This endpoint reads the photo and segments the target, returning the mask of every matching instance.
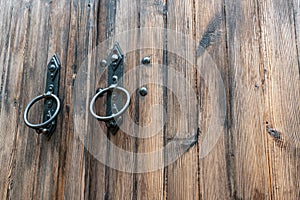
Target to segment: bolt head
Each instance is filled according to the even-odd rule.
[[[150,56],[147,56],[142,59],[142,64],[146,65],[151,63],[151,59]]]
[[[51,108],[53,104],[53,102],[51,101],[49,101],[47,102],[48,108]],[[48,116],[48,115],[47,114],[47,116]]]
[[[44,134],[48,134],[49,133],[48,129],[43,129],[42,132]]]
[[[101,65],[102,67],[106,67],[107,65],[107,60],[103,59],[102,58]]]
[[[113,82],[116,83],[118,82],[118,76],[113,76],[112,79]]]
[[[49,85],[49,89],[48,90],[49,92],[53,92],[54,85],[53,87],[53,85]]]
[[[56,66],[53,64],[51,64],[48,68],[50,72],[54,72],[56,70]]]
[[[143,88],[140,88],[139,92],[141,96],[146,96],[148,93],[148,91],[146,87],[141,87]]]
[[[111,57],[111,59],[113,63],[118,61],[119,57],[117,54],[113,54]]]

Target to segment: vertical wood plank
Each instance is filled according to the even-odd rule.
[[[103,196],[105,189],[104,185],[105,183],[105,167],[96,161],[87,148],[87,146],[92,139],[83,140],[75,134],[74,126],[77,121],[73,121],[74,112],[74,107],[79,106],[73,104],[75,99],[79,94],[73,92],[77,78],[83,65],[87,65],[95,72],[99,64],[95,58],[95,49],[100,40],[103,39],[106,33],[100,28],[106,22],[103,19],[99,24],[99,20],[104,18],[99,16],[99,12],[104,14],[102,6],[104,5],[104,1],[71,1],[69,6],[70,12],[70,17],[68,25],[70,30],[67,39],[69,47],[66,51],[66,65],[68,66],[67,71],[68,76],[65,84],[68,86],[65,98],[66,99],[67,119],[70,123],[63,123],[63,132],[71,134],[63,135],[66,144],[62,149],[66,149],[65,156],[66,164],[64,167],[67,172],[66,176],[62,176],[62,183],[65,189],[61,191],[62,197],[69,199],[95,199]],[[83,91],[88,85],[81,85]],[[92,90],[95,91],[94,88],[97,85],[92,85]],[[88,133],[87,137],[92,137]],[[88,127],[83,127],[84,129]]]
[[[67,150],[66,155],[66,162],[65,171],[67,172],[64,181],[65,189],[62,193],[66,198],[73,199],[79,199],[83,197],[84,187],[85,165],[85,155],[84,147],[80,140],[72,134],[69,134],[67,139],[68,143],[66,145]],[[70,14],[69,25],[70,32],[68,36],[69,45],[69,49],[67,51],[68,56],[67,57],[66,65],[67,65],[73,69],[67,69],[69,73],[72,70],[72,77],[75,78],[80,66],[81,62],[83,62],[84,58],[83,50],[86,46],[84,42],[86,41],[86,35],[84,35],[85,31],[81,31],[80,27],[84,28],[84,22],[80,23],[81,19],[84,17],[79,13],[84,13],[84,7],[77,1],[71,1],[69,9]],[[64,126],[66,132],[73,130],[73,126]],[[65,97],[70,98],[71,93]],[[74,87],[74,79],[72,85]],[[70,108],[72,114],[72,106]],[[71,97],[76,98],[76,95]],[[70,101],[71,105],[74,106]]]
[[[228,135],[228,120],[226,120],[226,110],[229,111],[228,96],[229,89],[228,76],[229,70],[227,60],[225,17],[224,8],[224,1],[217,0],[209,2],[205,1],[195,2],[196,16],[196,36],[198,43],[198,51],[205,51],[196,59],[204,59],[203,66],[197,76],[197,81],[199,96],[199,125],[201,132],[199,139],[199,184],[200,198],[205,199],[230,199],[230,191],[229,172],[231,167],[228,163],[227,149],[225,145]],[[216,141],[210,144],[204,142],[205,138],[212,134],[216,136]],[[220,118],[222,113],[224,126],[219,121],[212,118],[213,112]],[[202,155],[201,149],[212,148],[208,155]],[[213,99],[219,99],[218,105],[214,105]],[[211,133],[211,127],[215,127],[213,129],[215,133]],[[210,56],[211,62],[205,61],[210,59],[205,57]],[[220,93],[219,88],[222,87],[223,93]],[[215,68],[213,71],[207,68]],[[203,80],[208,78],[208,81]],[[218,86],[216,89],[214,85]],[[230,115],[227,113],[227,117]]]
[[[265,199],[270,197],[268,162],[268,158],[266,154],[266,139],[264,134],[264,108],[262,95],[263,95],[261,79],[260,44],[260,34],[258,12],[258,6],[256,2],[251,1],[225,1],[226,15],[227,40],[230,84],[229,98],[230,106],[230,124],[227,144],[227,161],[230,167],[228,172],[229,176],[230,196],[234,198],[243,198],[247,199],[254,198]]]
[[[95,82],[90,83],[95,85],[93,91],[95,91],[99,88],[103,88],[107,87],[107,69],[105,74],[101,74],[97,73],[97,68],[100,68],[100,63],[102,59],[107,59],[107,55],[99,54],[100,51],[106,52],[108,54],[111,48],[112,48],[112,44],[108,44],[106,40],[110,37],[113,31],[108,24],[115,25],[114,16],[115,18],[115,13],[113,9],[107,9],[110,7],[108,1],[94,1],[91,5],[95,7],[95,13],[97,13],[97,18],[94,19],[94,25],[98,31],[95,34],[97,44],[96,51],[92,56],[95,57],[96,62],[91,63],[91,67],[94,68],[95,72],[90,74],[91,76],[95,73],[94,78],[95,78]],[[87,166],[88,180],[85,180],[87,189],[85,195],[84,195],[86,199],[101,199],[110,197],[106,187],[107,183],[107,169],[104,163],[100,162],[97,157],[94,157],[93,153],[89,152],[89,162]],[[105,123],[101,122],[96,122],[96,120],[91,117],[91,121],[98,124],[98,127],[94,125],[94,128],[88,136],[92,144],[100,151],[107,152],[107,144],[105,141],[101,141],[99,134],[106,133],[107,129]],[[105,106],[104,102],[99,106],[98,106],[101,111],[105,113]],[[104,133],[99,132],[99,127],[103,132]],[[107,43],[107,46],[103,45]]]
[[[24,9],[24,3],[14,7],[14,1],[2,1],[1,4],[1,46],[1,66],[0,101],[1,105],[0,114],[1,139],[0,146],[0,176],[2,177],[0,181],[1,186],[0,187],[1,198],[11,198],[12,194],[13,186],[15,179],[13,172],[16,164],[17,151],[16,142],[18,135],[18,123],[20,114],[19,109],[20,105],[22,80],[23,76],[22,74],[23,66],[23,50],[26,49],[26,39],[29,35],[23,34],[22,36],[21,32],[26,30],[26,26],[22,26],[22,23],[27,24],[28,22],[28,9]],[[16,15],[20,12],[19,16]],[[15,42],[19,40],[21,42]]]
[[[135,117],[135,93],[128,88],[135,88],[136,82],[135,77],[129,77],[125,75],[130,72],[129,71],[134,69],[136,65],[137,56],[135,52],[128,52],[131,47],[136,45],[137,41],[136,34],[129,34],[130,30],[137,28],[139,22],[138,21],[139,6],[137,1],[132,1],[127,0],[123,1],[108,1],[107,5],[110,10],[110,20],[109,20],[106,28],[111,30],[109,37],[114,38],[112,42],[118,42],[125,55],[123,77],[119,77],[122,82],[122,86],[130,92],[131,98],[131,103],[128,112],[133,112],[133,114],[125,117]],[[133,134],[126,131],[131,130],[132,124],[130,124],[135,122],[134,119],[130,119],[123,117],[123,121],[120,130],[114,135],[109,135],[108,137],[112,143],[107,146],[107,156],[110,163],[115,163],[115,168],[111,166],[107,167],[105,172],[106,183],[105,198],[110,199],[132,199],[134,194],[133,187],[134,189],[134,174],[129,171],[134,169],[134,163],[127,163],[132,161],[125,160],[121,153],[119,154],[115,153],[117,148],[129,152],[135,152],[135,138],[130,136]],[[121,167],[124,166],[133,166],[125,169]],[[130,158],[130,160],[135,160],[133,154]],[[121,171],[123,170],[130,170],[128,171]]]
[[[138,135],[144,136],[147,138],[137,138],[137,148],[136,167],[138,171],[143,170],[143,173],[136,174],[135,181],[136,199],[163,199],[163,192],[164,174],[163,168],[158,168],[154,170],[150,168],[156,166],[161,166],[163,162],[163,152],[161,151],[163,147],[163,140],[164,134],[161,120],[164,120],[163,95],[163,67],[164,62],[163,58],[164,40],[164,32],[160,30],[164,29],[164,17],[163,13],[164,9],[165,1],[147,0],[141,0],[140,3],[139,28],[141,28],[141,35],[140,46],[148,46],[151,48],[142,48],[139,52],[140,55],[139,64],[143,58],[147,56],[151,56],[151,65],[147,66],[141,66],[141,69],[137,71],[139,87],[144,86],[148,89],[148,95],[144,97],[137,93],[139,99],[138,110],[138,123],[139,127],[137,131]],[[156,151],[161,152],[153,156],[151,156],[146,161],[139,156],[144,154],[151,155],[151,153]],[[156,28],[160,31],[142,31],[146,28]],[[149,84],[146,80],[151,81]],[[146,82],[146,86],[142,84]],[[154,129],[148,128],[153,127]]]
[[[167,64],[168,68],[167,75],[167,82],[168,82],[166,110],[167,110],[166,129],[166,146],[170,142],[178,140],[192,146],[184,151],[178,160],[168,166],[165,170],[167,175],[166,179],[167,183],[165,191],[165,199],[199,199],[198,166],[197,145],[191,145],[197,142],[198,121],[197,104],[198,106],[196,88],[195,84],[197,71],[195,67],[196,52],[195,31],[195,6],[193,0],[183,1],[172,0],[167,2],[167,29],[171,30],[167,36]],[[165,152],[172,155],[175,152]],[[192,137],[191,141],[188,140]],[[175,149],[171,151],[177,151]],[[173,68],[174,72],[171,71]]]
[[[270,159],[271,190],[272,198],[277,199],[300,199],[299,187],[300,183],[299,178],[299,152],[300,108],[300,104],[299,100],[300,96],[299,58],[297,52],[296,30],[298,25],[294,24],[295,20],[291,2],[287,1],[274,1],[259,1],[260,9],[260,16],[262,32],[262,50],[265,84],[265,101],[266,111],[265,115],[267,126],[266,130],[269,159]]]

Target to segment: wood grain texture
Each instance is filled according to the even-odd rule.
[[[263,92],[261,86],[260,38],[260,32],[258,10],[258,5],[256,2],[242,1],[239,2],[225,1],[228,55],[230,84],[229,95],[230,112],[229,123],[229,131],[227,147],[228,149],[227,161],[230,167],[228,170],[229,177],[228,177],[230,188],[230,196],[237,199],[249,199],[253,198],[260,199],[265,199],[270,198],[269,174],[266,145],[266,138],[264,134],[265,129],[264,118]]]
[[[175,0],[160,1],[156,0],[91,0],[87,1],[67,0],[27,1],[1,0],[0,8],[0,199],[279,199],[300,199],[300,162],[299,157],[300,131],[300,17],[300,0],[282,1],[278,0],[236,1],[223,0],[205,1],[189,0],[185,1]],[[105,41],[109,52],[116,40],[120,40],[121,48],[125,50],[125,72],[129,74],[123,78],[123,86],[130,91],[132,101],[124,122],[124,128],[115,135],[108,135],[112,144],[102,142],[97,127],[105,128],[104,123],[88,119],[92,130],[83,141],[75,134],[73,114],[74,106],[74,87],[83,62],[93,75],[89,85],[81,86],[84,91],[106,86],[106,74],[102,78],[97,70],[104,53],[94,49]],[[59,56],[62,65],[59,96],[62,104],[56,131],[50,141],[24,125],[23,119],[24,109],[30,100],[44,91],[47,64],[55,52]],[[147,159],[134,154],[127,160],[115,154],[111,144],[132,153],[149,153],[159,150],[172,141],[188,146],[178,160],[164,167],[170,152],[162,152]],[[221,112],[226,107],[225,124],[217,126],[219,137],[212,149],[203,156],[208,144],[205,139],[209,136],[209,128],[214,121],[213,115]],[[220,98],[217,73],[206,76],[204,68],[198,71],[197,64],[207,65],[205,58],[210,58],[214,63],[224,83],[226,100]],[[179,82],[181,74],[194,91],[197,108],[187,107],[187,115],[181,118],[182,106],[190,102],[188,90]],[[87,147],[95,147],[106,154],[106,159],[118,166],[128,166],[127,172],[109,167],[99,161]],[[30,114],[30,120],[37,122],[41,120],[41,106],[35,106]],[[138,91],[141,86],[147,86],[148,96],[142,97]],[[151,56],[151,65],[140,65],[144,56]],[[158,31],[144,31],[136,29],[156,27]],[[132,173],[143,169],[150,169],[159,167],[146,173]],[[174,77],[170,69],[174,69],[179,75]],[[96,107],[101,111],[103,102]],[[178,32],[187,36],[186,41]],[[123,33],[130,30],[137,30],[127,34]],[[138,49],[141,45],[150,47]],[[221,102],[215,106],[216,99]],[[168,32],[164,28],[174,31]],[[203,50],[199,51],[199,44]]]
[[[196,101],[197,96],[195,83],[196,75],[195,58],[191,55],[195,54],[195,13],[194,0],[185,1],[175,0],[173,1],[168,1],[167,8],[167,28],[176,32],[169,31],[167,47],[167,64],[168,68],[167,75],[167,97],[166,108],[167,112],[166,127],[166,145],[174,140],[178,140],[178,144],[190,140],[188,139],[197,134],[198,124],[197,102]],[[197,145],[194,145],[187,149],[180,158],[166,168],[166,199],[199,199],[198,168]],[[175,152],[169,151],[167,155]],[[195,137],[195,142],[197,142],[197,137]]]
[[[164,131],[162,121],[164,118],[164,112],[163,101],[164,95],[163,91],[164,63],[165,62],[164,57],[165,39],[163,30],[164,26],[164,9],[165,1],[147,0],[140,0],[140,17],[139,26],[141,30],[148,28],[152,34],[147,35],[147,31],[142,31],[141,36],[140,45],[152,47],[153,48],[144,48],[139,51],[140,55],[139,62],[146,56],[150,56],[151,62],[149,66],[141,66],[137,73],[139,87],[145,86],[149,91],[147,96],[143,97],[138,93],[138,134],[144,138],[137,138],[137,144],[136,167],[138,170],[143,169],[142,173],[136,174],[135,180],[136,198],[139,199],[162,199],[163,197],[164,169],[163,171],[164,155],[162,150],[164,143]],[[144,153],[150,155],[145,159],[139,155]],[[156,28],[160,31],[151,31],[151,28]],[[161,166],[157,168],[154,166]]]
[[[299,163],[299,146],[300,103],[299,101],[300,93],[300,83],[297,48],[297,37],[295,34],[295,20],[291,2],[271,1],[260,2],[260,12],[262,36],[262,48],[263,64],[265,72],[265,92],[266,122],[271,129],[276,132],[280,136],[276,138],[267,130],[268,138],[267,142],[268,148],[272,189],[271,194],[273,199],[300,199],[299,186]]]
[[[230,157],[227,146],[229,134],[229,120],[227,120],[229,113],[223,119],[223,124],[219,124],[215,121],[213,121],[212,115],[215,113],[220,113],[225,110],[230,111],[229,104],[227,97],[229,96],[229,70],[227,56],[225,18],[224,2],[216,0],[211,2],[203,1],[195,1],[196,17],[196,40],[199,41],[200,50],[205,51],[196,59],[203,60],[204,67],[200,68],[197,77],[197,82],[199,97],[199,117],[198,121],[201,132],[199,139],[199,172],[200,198],[205,199],[230,199],[231,194],[229,177],[230,177],[229,171],[233,166],[228,160]],[[224,85],[224,93],[225,99],[222,99],[218,89],[214,88],[214,84],[220,87],[221,83],[216,80],[218,79],[211,74],[212,80],[204,81],[204,79],[208,79],[206,71],[211,72],[206,68],[215,68],[216,72],[221,76],[221,80]],[[214,135],[209,131],[209,127],[213,127],[214,131],[218,133],[214,136],[218,139],[210,145],[208,145],[202,141],[211,134]],[[201,153],[201,149],[206,147],[213,148],[205,158]],[[217,106],[213,103],[216,98],[220,101],[223,101],[222,106]],[[210,55],[212,62],[214,63],[208,62],[210,64],[205,66],[207,54]],[[208,10],[211,12],[202,12]]]
[[[135,34],[124,34],[122,41],[118,41],[118,35],[124,32],[128,31],[137,27],[139,18],[138,13],[139,9],[138,2],[133,2],[125,0],[126,1],[110,1],[107,5],[110,9],[110,15],[111,17],[108,23],[107,29],[112,31],[110,37],[117,38],[114,40],[119,42],[121,47],[124,52],[125,56],[124,74],[133,69],[136,65],[137,56],[134,52],[132,53],[126,51],[133,45],[138,42]],[[106,181],[105,199],[132,199],[134,195],[134,173],[124,171],[120,171],[120,169],[109,169],[107,166],[105,175]],[[134,115],[125,115],[128,117],[123,119],[123,125],[124,129],[117,132],[115,136],[110,135],[111,142],[119,148],[130,152],[136,152],[136,139],[127,134],[125,130],[131,130],[132,124],[136,121],[130,117],[135,117],[136,107],[134,90],[129,90],[131,95],[131,104],[129,109]],[[116,166],[128,165],[127,164],[134,160],[134,155],[131,155],[129,159],[122,162],[122,155],[115,154],[113,146],[108,147],[107,159],[112,162],[116,162]],[[127,89],[130,84],[131,88],[135,88],[137,82],[135,76],[128,78],[123,77],[123,87]],[[134,169],[134,163],[132,163],[130,171]],[[122,186],[126,185],[126,187]]]

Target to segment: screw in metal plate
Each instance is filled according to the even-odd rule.
[[[54,103],[50,100],[47,102],[48,108],[52,108],[53,104]],[[47,116],[48,116],[48,115],[47,114]],[[50,115],[49,114],[49,116],[50,116]]]
[[[49,84],[49,88],[48,90],[51,94],[53,91],[54,85],[53,87],[52,83],[50,86]]]
[[[115,83],[115,85],[118,81],[118,76],[113,76],[112,79],[113,83]]]
[[[44,134],[48,134],[49,133],[48,129],[42,129],[42,133]]]
[[[50,72],[54,72],[56,70],[56,66],[53,64],[51,64],[48,68]]]
[[[140,95],[142,96],[146,96],[148,93],[148,91],[146,87],[141,87],[139,91]]]
[[[111,57],[111,61],[114,63],[118,61],[119,57],[117,54],[113,54]]]
[[[101,61],[101,65],[102,67],[106,67],[107,65],[107,60],[103,59]]]
[[[142,64],[146,65],[151,63],[151,59],[150,56],[147,56],[142,59]]]
[[[52,116],[48,113],[46,116],[46,117],[48,121],[51,117]]]

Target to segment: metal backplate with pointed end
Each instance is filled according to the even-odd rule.
[[[115,43],[115,44],[109,56],[108,61],[109,61],[108,66],[108,85],[116,84],[117,81],[118,86],[122,86],[123,67],[124,61],[124,56],[122,51],[118,43]],[[107,93],[107,97],[106,114],[108,116],[118,112],[123,106],[122,104],[123,100],[122,95],[116,92],[117,91],[112,91]],[[121,116],[116,119],[106,122],[106,124],[108,128],[109,133],[115,135],[119,128],[118,125],[122,124],[122,116]]]
[[[58,96],[59,90],[60,71],[61,65],[57,55],[55,54],[51,59],[47,67],[47,76],[45,93],[49,93],[49,92],[57,96]],[[44,103],[43,120],[44,121],[46,121],[51,118],[51,117],[54,113],[57,107],[56,103],[54,99],[48,98],[50,99],[45,99]],[[41,130],[36,131],[39,133],[43,133],[44,134],[49,138],[51,137],[56,127],[57,121],[57,119],[55,119],[46,127]]]

